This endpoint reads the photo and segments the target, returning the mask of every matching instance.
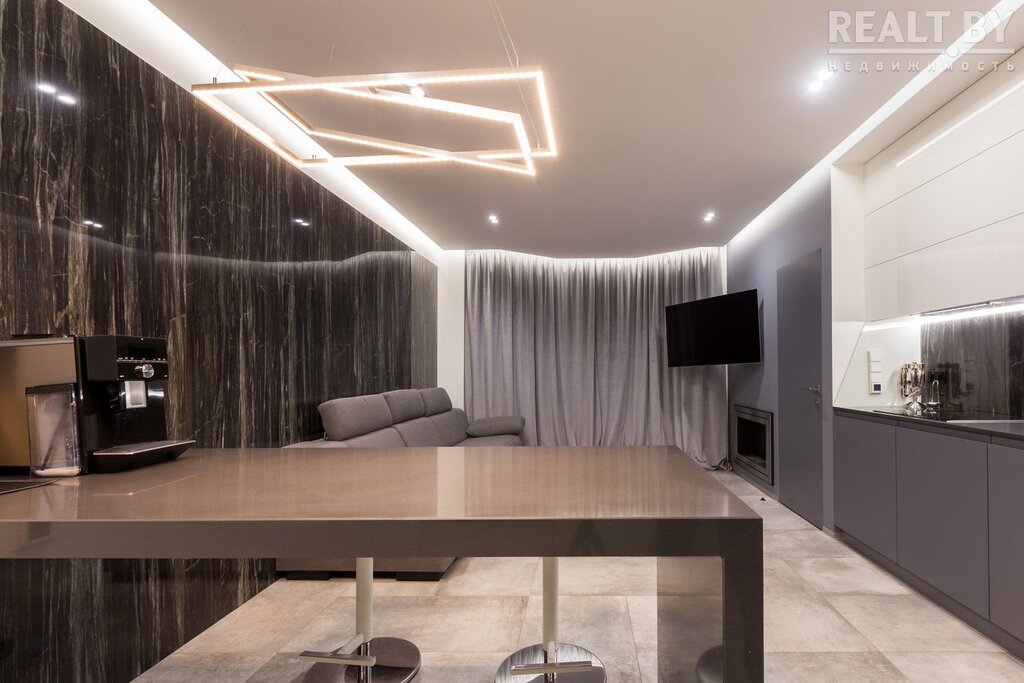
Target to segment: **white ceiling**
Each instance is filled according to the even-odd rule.
[[[499,7],[523,66],[541,66],[547,79],[559,150],[557,158],[539,159],[536,178],[452,164],[352,168],[353,172],[445,249],[499,248],[555,256],[634,256],[725,243],[914,76],[907,72],[839,73],[817,94],[805,87],[828,61],[828,10],[920,8],[915,0],[863,1],[855,7],[812,0],[730,3],[689,0],[499,0]],[[509,66],[490,0],[218,0],[152,0],[157,7],[225,63],[244,63],[311,75],[331,75]],[[290,98],[289,103],[317,124],[423,144],[509,146],[508,130],[494,125],[465,124],[450,117],[387,110],[317,94]],[[469,102],[521,111],[541,126],[534,98],[507,86],[430,91],[437,96],[459,95]],[[945,76],[941,87],[931,86],[919,115],[906,116],[906,128],[979,77],[971,73]],[[995,0],[935,0],[929,10],[989,9]],[[700,217],[712,209],[718,218],[708,225]],[[493,212],[502,219],[496,228],[485,220]]]

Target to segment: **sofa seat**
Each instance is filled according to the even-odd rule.
[[[503,446],[522,446],[522,441],[519,435],[493,435],[495,436],[475,437],[469,437],[455,445],[457,446],[464,447]]]

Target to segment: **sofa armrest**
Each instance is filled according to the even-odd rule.
[[[483,437],[503,435],[520,435],[525,426],[525,419],[521,416],[502,416],[477,419],[470,423],[466,430],[469,437]]]

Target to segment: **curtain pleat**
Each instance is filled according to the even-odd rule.
[[[677,445],[697,461],[713,467],[725,460],[727,447],[726,373],[724,367],[668,368],[665,349],[664,306],[722,294],[722,268],[718,249],[696,249],[637,259],[553,259],[500,251],[475,251],[466,253],[466,339],[465,384],[466,408],[470,417],[515,414],[526,416],[526,443],[545,445]]]

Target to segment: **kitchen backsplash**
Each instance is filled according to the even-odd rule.
[[[949,389],[943,388],[944,402],[959,405],[966,409],[997,413],[1019,418],[1024,416],[1024,309],[1009,313],[947,320],[921,325],[921,354],[928,382],[937,379]],[[1007,302],[1024,304],[1024,297]]]

